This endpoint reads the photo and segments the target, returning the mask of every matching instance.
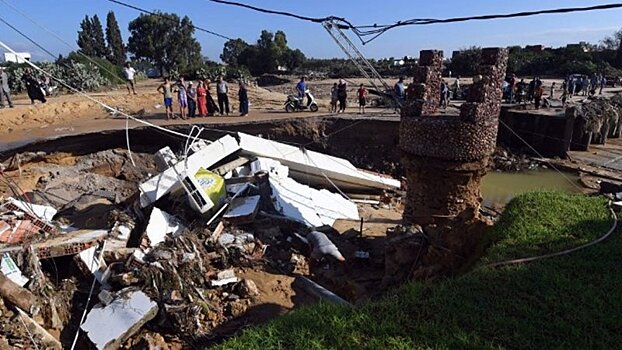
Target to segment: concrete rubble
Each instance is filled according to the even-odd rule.
[[[361,193],[378,199],[400,189],[400,181],[375,173],[359,170],[347,160],[236,132],[211,142],[194,142],[175,153],[173,144],[149,156],[151,160],[135,155],[142,169],[132,172],[125,165],[105,164],[101,157],[122,158],[114,150],[70,159],[71,169],[46,165],[51,171],[40,178],[36,186],[41,195],[17,193],[14,197],[0,198],[0,302],[0,332],[12,346],[68,348],[77,335],[77,348],[92,349],[132,348],[159,339],[186,347],[200,347],[233,334],[228,327],[241,327],[248,323],[246,313],[256,306],[273,301],[275,293],[284,293],[283,299],[289,304],[295,298],[324,299],[345,304],[343,299],[310,279],[302,278],[294,285],[295,275],[310,273],[304,236],[315,228],[335,237],[332,227],[339,221],[360,222],[359,206],[348,195]],[[41,335],[31,341],[20,322],[13,322],[22,312],[29,321],[29,329]],[[333,261],[322,259],[322,271],[334,270]],[[68,175],[67,188],[63,187],[59,174]],[[77,183],[75,179],[86,179],[85,171],[91,173],[89,182]],[[128,191],[128,183],[135,183],[134,194]],[[46,199],[47,189],[55,195],[54,199]],[[290,280],[285,287],[281,279]],[[46,154],[37,154],[38,161]]]

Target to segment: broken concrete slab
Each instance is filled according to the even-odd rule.
[[[98,241],[103,239],[108,236],[108,230],[96,230],[92,231],[88,230],[77,230],[66,234],[58,236],[45,241],[32,244],[33,249],[39,258],[44,259],[77,254],[93,246]],[[23,250],[23,246],[11,246],[0,249],[0,253]]]
[[[289,168],[290,176],[296,180],[308,182],[312,185],[318,185],[326,187],[332,187],[333,183],[344,191],[363,192],[371,190],[395,190],[400,188],[400,181],[359,170],[346,159],[335,157],[320,153],[242,133],[238,133],[241,148],[245,154],[277,160]]]
[[[339,195],[326,190],[318,190],[302,184],[287,176],[288,172],[286,168],[278,161],[264,158],[260,158],[251,164],[251,168],[255,171],[263,170],[269,172],[269,180],[272,190],[273,200],[275,207],[281,214],[310,227],[317,227],[325,225],[332,226],[337,219],[346,219],[359,220],[358,208],[356,204]]]
[[[56,209],[50,206],[46,206],[29,203],[22,201],[9,197],[8,200],[14,205],[22,211],[28,213],[32,214],[41,219],[50,222],[57,213]]]
[[[242,197],[238,197],[232,200],[230,204],[227,212],[223,215],[223,219],[228,222],[235,224],[243,224],[252,222],[254,219],[259,207],[259,203],[261,196],[257,195],[256,196]]]
[[[187,229],[177,220],[177,218],[163,211],[158,208],[154,207],[151,213],[148,225],[146,229],[146,234],[149,239],[150,246],[154,247],[165,240],[166,235],[171,234],[174,238]]]
[[[231,136],[227,135],[215,141],[187,157],[186,161],[178,162],[175,166],[170,168],[139,185],[140,193],[140,203],[143,208],[153,203],[166,194],[173,192],[182,188],[180,183],[178,174],[188,173],[195,174],[201,167],[208,168],[240,149],[237,140]]]
[[[119,292],[119,295],[111,302],[105,306],[101,304],[94,306],[87,316],[86,321],[81,325],[81,329],[86,332],[89,338],[99,350],[103,349],[108,350],[117,349],[130,337],[134,334],[146,323],[155,317],[158,311],[157,303],[153,301],[141,291],[134,291],[130,289],[126,289]]]

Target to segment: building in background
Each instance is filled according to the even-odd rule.
[[[4,61],[6,62],[19,63],[23,63],[31,60],[31,54],[27,52],[19,52],[17,53],[4,53]]]

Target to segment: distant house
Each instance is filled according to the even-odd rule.
[[[525,50],[532,52],[541,52],[545,50],[545,47],[542,45],[527,45],[526,47],[525,45]]]
[[[31,60],[31,54],[27,52],[20,52],[18,53],[4,53],[4,61],[6,62],[19,63],[23,63]]]

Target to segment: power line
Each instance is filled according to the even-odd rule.
[[[411,25],[422,25],[452,23],[480,20],[487,20],[524,17],[548,14],[557,14],[577,12],[582,12],[622,8],[622,3],[615,3],[582,7],[575,7],[528,11],[504,14],[479,15],[475,16],[457,17],[442,19],[424,18],[403,20],[387,25],[376,25],[378,24],[354,26],[344,18],[335,16],[319,17],[309,17],[289,12],[273,10],[268,9],[227,0],[206,0],[216,3],[224,4],[248,9],[263,13],[279,15],[316,23],[320,23],[331,20],[342,22],[341,29],[351,29],[354,34],[359,37],[363,44],[367,44],[386,32],[394,28]],[[372,37],[369,39],[363,39],[366,37]]]
[[[505,14],[498,14],[458,17],[442,19],[411,19],[403,21],[399,21],[391,25],[373,26],[357,26],[351,29],[356,32],[359,37],[372,36],[371,39],[363,40],[363,44],[368,43],[375,39],[389,30],[398,27],[410,25],[421,25],[438,24],[462,22],[470,21],[515,18],[549,14],[557,14],[603,10],[622,8],[622,3],[607,4],[582,7],[558,8],[545,10],[527,11]],[[370,28],[370,27],[375,29],[367,30],[359,30]]]
[[[160,13],[147,10],[143,8],[129,4],[116,0],[107,0],[110,2],[115,3],[122,6],[136,10],[140,12],[152,15],[161,17],[170,21],[174,21],[174,20]],[[227,40],[233,40],[233,39],[224,35],[194,25],[190,25],[193,29],[207,33]]]
[[[9,23],[1,17],[0,16],[0,21],[6,25],[26,39],[37,47],[45,52],[52,57],[54,58],[58,57],[56,55],[52,53],[44,47],[42,46],[15,27]]]
[[[342,19],[333,16],[325,17],[311,17],[305,16],[283,11],[272,10],[261,8],[254,6],[232,1],[220,0],[207,0],[212,2],[240,7],[250,9],[258,12],[285,16],[316,23],[321,23],[328,20],[335,19]]]

